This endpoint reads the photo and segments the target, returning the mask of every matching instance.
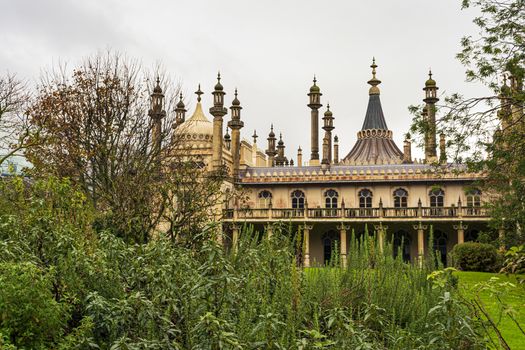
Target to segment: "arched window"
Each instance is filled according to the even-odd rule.
[[[443,232],[438,230],[434,232],[434,236],[433,249],[437,256],[435,258],[440,259],[441,263],[445,266],[447,265],[447,235]]]
[[[324,195],[325,199],[325,207],[330,209],[337,208],[338,196],[338,192],[332,189],[325,191]]]
[[[397,208],[405,208],[407,207],[407,203],[408,193],[405,189],[401,188],[397,188],[393,193],[394,201],[394,207]]]
[[[305,199],[305,193],[299,190],[296,190],[291,193],[292,207],[294,209],[304,209]]]
[[[410,248],[411,242],[409,234],[405,231],[402,230],[394,233],[393,245],[393,251],[394,257],[397,257],[401,252],[401,256],[404,262],[410,262],[411,260]]]
[[[481,191],[478,189],[470,189],[470,190],[466,192],[467,206],[470,207],[480,207],[481,205]]]
[[[430,204],[431,207],[443,207],[444,205],[444,192],[441,188],[437,188],[435,189],[434,189],[429,192]]]
[[[362,208],[371,208],[372,206],[372,196],[373,196],[372,192],[368,189],[363,189],[358,193],[359,197],[359,207]]]
[[[269,208],[272,198],[272,194],[271,192],[267,190],[262,190],[264,191],[259,192],[258,197],[258,207],[261,208]]]

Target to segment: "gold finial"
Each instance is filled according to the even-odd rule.
[[[201,103],[199,102],[201,102],[201,95],[204,93],[201,91],[201,87],[199,83],[198,85],[198,90],[194,93],[198,96],[197,98],[197,102]]]
[[[367,82],[372,86],[369,90],[369,95],[379,95],[380,91],[378,87],[377,87],[381,82],[380,80],[376,78],[376,70],[377,66],[375,61],[375,57],[373,57],[373,61],[371,66],[372,70],[372,79]]]

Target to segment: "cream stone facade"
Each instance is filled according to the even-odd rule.
[[[352,232],[358,237],[366,232],[375,233],[379,242],[393,242],[396,251],[401,251],[405,260],[415,262],[431,248],[440,252],[442,261],[446,264],[446,256],[455,244],[475,239],[480,231],[487,229],[488,216],[483,206],[486,197],[474,184],[483,175],[465,172],[463,166],[447,163],[444,135],[440,135],[439,158],[437,154],[435,117],[438,87],[430,74],[424,88],[426,106],[423,113],[430,126],[425,138],[425,161],[412,160],[410,138],[405,139],[402,152],[394,142],[381,108],[379,84],[374,60],[370,79],[369,102],[362,129],[358,133],[355,145],[344,158],[339,159],[338,139],[332,132],[334,128],[334,117],[328,106],[322,118],[324,135],[319,135],[319,116],[322,94],[316,80],[308,93],[311,125],[311,149],[309,162],[303,161],[303,151],[298,149],[296,162],[286,157],[283,137],[277,138],[272,127],[265,142],[258,142],[255,131],[250,142],[242,133],[241,109],[236,90],[225,135],[222,118],[228,113],[224,105],[224,92],[219,77],[213,93],[213,106],[209,109],[213,119],[207,117],[203,111],[200,87],[197,92],[198,100],[194,113],[186,120],[182,96],[177,109],[178,131],[183,141],[179,147],[190,156],[199,155],[210,171],[215,171],[221,166],[226,167],[230,175],[224,188],[240,187],[248,199],[232,201],[221,209],[225,241],[235,245],[242,225],[254,225],[256,230],[269,234],[271,226],[278,223],[290,223],[305,239],[303,259],[305,266],[322,265],[329,261],[334,249],[338,249],[344,265]],[[428,237],[431,226],[434,233],[433,247],[428,246]],[[320,156],[319,139],[322,139]]]

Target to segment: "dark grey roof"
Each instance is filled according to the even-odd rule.
[[[380,94],[374,94],[369,96],[369,100],[365,118],[362,128],[362,130],[373,129],[379,129],[388,130],[388,128],[384,116],[380,100]]]

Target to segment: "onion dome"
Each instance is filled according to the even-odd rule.
[[[432,73],[430,69],[429,71],[429,79],[425,82],[425,86],[428,87],[436,87],[436,81],[432,79]]]
[[[273,124],[271,124],[271,130],[269,134],[269,137],[273,137],[271,138],[275,137],[275,134],[273,128]]]
[[[313,93],[319,93],[320,91],[319,85],[318,87],[316,84],[317,81],[315,76],[314,74],[313,84],[310,89],[310,92]]]
[[[156,83],[157,83],[153,91],[153,93],[160,94],[162,94],[162,90],[160,86],[160,79],[157,75]]]
[[[235,89],[234,98],[233,102],[232,100],[232,105],[235,106],[240,106],[240,101],[238,99],[238,94],[237,89]]]
[[[327,104],[327,109],[324,114],[325,117],[332,117],[333,115],[333,114],[330,110],[330,106],[331,105]]]
[[[217,78],[217,83],[214,88],[216,92],[217,91],[222,91],[223,89],[223,87],[221,83],[220,84],[221,75],[220,77],[220,73],[219,71]]]
[[[183,101],[182,91],[179,96],[179,101],[176,106],[179,109],[184,109],[185,107],[185,105]]]
[[[210,141],[213,134],[213,125],[211,121],[205,116],[202,108],[201,100],[201,96],[203,93],[200,88],[200,83],[199,88],[195,93],[198,97],[197,98],[197,103],[193,115],[178,127],[177,130],[180,133],[187,135],[187,139],[200,140],[205,139]]]

